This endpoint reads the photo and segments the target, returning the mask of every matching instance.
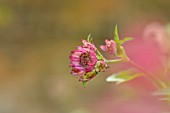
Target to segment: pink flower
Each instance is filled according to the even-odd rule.
[[[84,48],[88,48],[94,51],[96,50],[96,49],[95,45],[85,40],[82,40],[82,42],[84,45],[83,46]]]
[[[80,75],[80,76],[85,74],[85,73],[89,72],[93,70],[96,63],[98,59],[97,58],[95,51],[90,50],[92,49],[81,47],[79,46],[77,50],[72,51],[70,57],[71,62],[70,67],[72,67],[72,69],[71,74],[76,75]]]
[[[84,83],[90,80],[97,75],[97,73],[101,71],[102,70],[104,70],[107,66],[107,65],[104,60],[98,59],[99,56],[97,56],[97,49],[94,44],[91,43],[85,40],[82,40],[83,44],[83,46],[78,46],[76,50],[72,51],[69,58],[70,58],[71,62],[70,63],[70,67],[72,68],[71,73],[72,75],[79,76],[79,81],[83,82]]]
[[[110,40],[110,41],[106,39],[105,41],[106,45],[101,45],[100,48],[104,51],[112,55],[112,54],[116,53],[116,48],[117,46],[114,40]]]

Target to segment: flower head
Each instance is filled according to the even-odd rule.
[[[104,51],[110,54],[111,54],[111,55],[116,53],[116,48],[117,46],[114,40],[110,40],[110,41],[106,39],[105,41],[106,45],[101,45],[100,48]]]
[[[71,62],[70,67],[72,67],[73,68],[71,72],[71,74],[76,75],[82,75],[93,70],[95,65],[97,61],[96,53],[88,48],[78,47],[78,49],[71,52],[70,58]]]
[[[82,46],[78,46],[76,50],[72,51],[71,52],[70,57],[69,57],[71,61],[70,64],[71,69],[72,67],[71,73],[72,75],[79,76],[79,81],[86,82],[90,80],[95,76],[97,75],[97,73],[104,69],[106,67],[107,67],[105,62],[102,60],[98,58],[97,49],[94,44],[91,43],[85,40],[82,40],[83,44]]]

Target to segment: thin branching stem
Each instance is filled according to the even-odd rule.
[[[129,61],[128,62],[136,68],[146,75],[148,76],[146,77],[148,77],[153,81],[154,85],[158,88],[166,88],[167,86],[161,81],[155,78],[154,75],[153,75],[149,72],[144,69],[144,68],[137,64],[133,61],[129,59]]]
[[[106,63],[119,63],[123,61],[123,59],[117,59],[113,60],[106,60]]]

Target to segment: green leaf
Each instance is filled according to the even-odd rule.
[[[119,44],[119,38],[117,25],[116,24],[114,31],[114,41],[117,43],[115,44]]]
[[[113,74],[106,79],[107,82],[116,82],[116,84],[118,84],[126,82],[136,78],[142,75],[141,73],[137,72],[135,71],[137,70],[132,69],[128,69],[130,70],[123,71]]]
[[[129,59],[127,56],[123,46],[119,46],[119,48],[117,48],[117,55],[123,59],[124,61],[128,61]]]
[[[170,101],[170,97],[164,97],[166,98],[161,98],[158,100],[169,101]]]
[[[86,82],[82,82],[82,84],[85,88],[86,85]]]
[[[90,33],[87,38],[87,40],[88,42],[92,42],[92,38]]]
[[[129,41],[133,40],[135,38],[129,37],[125,37],[124,39],[119,41],[121,45],[126,42]]]
[[[156,96],[163,96],[163,98],[158,99],[161,100],[170,101],[170,88],[164,88],[166,89],[161,89],[154,92],[153,95]]]
[[[153,95],[162,95],[166,96],[169,95],[170,97],[170,88],[164,88],[166,89],[161,89],[154,92]]]

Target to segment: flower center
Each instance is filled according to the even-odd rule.
[[[83,67],[87,67],[88,66],[88,62],[92,60],[91,59],[89,56],[90,56],[89,53],[83,53],[80,57],[80,63]]]

